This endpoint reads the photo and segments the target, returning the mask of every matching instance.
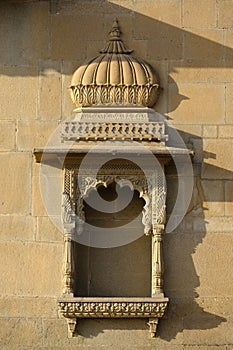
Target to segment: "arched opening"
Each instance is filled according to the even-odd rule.
[[[128,192],[132,199],[128,205],[122,210],[117,210],[122,207],[120,201],[116,201],[117,196],[116,189],[116,183],[114,182],[105,187],[101,185],[97,189],[98,193],[104,200],[115,203],[115,209],[113,213],[106,213],[93,209],[84,199],[84,208],[86,221],[91,225],[101,228],[108,229],[119,227],[119,229],[127,234],[127,231],[132,230],[139,238],[131,243],[114,248],[98,248],[82,245],[76,242],[74,249],[75,269],[74,290],[75,296],[106,297],[149,297],[151,294],[151,237],[143,235],[144,229],[142,222],[142,211],[145,201],[139,197],[138,191],[133,190],[126,186],[122,187],[120,191]],[[95,188],[87,193],[90,200],[95,194]]]

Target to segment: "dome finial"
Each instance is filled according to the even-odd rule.
[[[119,27],[118,20],[116,17],[113,23],[111,31],[109,32],[110,36],[110,40],[120,40],[120,38],[121,32]]]
[[[118,20],[116,17],[113,22],[112,28],[109,33],[109,35],[110,37],[108,42],[105,47],[101,50],[100,49],[100,53],[115,53],[117,54],[124,53],[128,54],[132,52],[133,51],[126,47],[126,46],[122,41],[120,35],[121,37],[121,32],[119,27]]]

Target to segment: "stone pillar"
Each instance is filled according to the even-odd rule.
[[[153,225],[152,236],[152,292],[151,290],[152,297],[159,296],[157,295],[162,295],[163,297],[163,271],[164,273],[163,264],[162,242],[162,237],[164,229],[164,225]]]
[[[73,208],[72,202],[69,194],[63,191],[62,200],[62,219],[64,230],[64,261],[63,284],[63,296],[73,296],[73,261],[72,251],[73,247],[72,242],[73,236],[75,232],[75,214]]]
[[[73,276],[73,265],[72,258],[73,260],[72,253],[72,243],[73,229],[67,230],[67,227],[64,231],[64,250],[65,248],[64,257],[64,265],[63,286],[63,295],[66,296],[73,296],[73,281],[74,283]]]

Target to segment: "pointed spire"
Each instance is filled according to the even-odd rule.
[[[118,23],[118,19],[116,17],[113,23],[111,31],[109,33],[110,37],[109,40],[122,40],[120,39],[121,33]]]
[[[113,23],[111,31],[109,33],[110,38],[104,49],[100,50],[100,53],[114,53],[118,54],[125,53],[129,54],[134,50],[131,50],[125,46],[125,45],[121,39],[121,33],[118,22],[117,18],[116,17]]]

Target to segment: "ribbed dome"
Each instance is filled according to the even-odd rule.
[[[151,66],[143,60],[129,55],[132,51],[128,49],[120,39],[120,32],[117,21],[115,19],[110,35],[110,39],[105,48],[101,50],[101,54],[88,61],[85,65],[80,66],[75,72],[72,78],[71,87],[71,97],[76,106],[119,105],[149,106],[150,107],[154,105],[158,97],[159,88],[157,75]]]

